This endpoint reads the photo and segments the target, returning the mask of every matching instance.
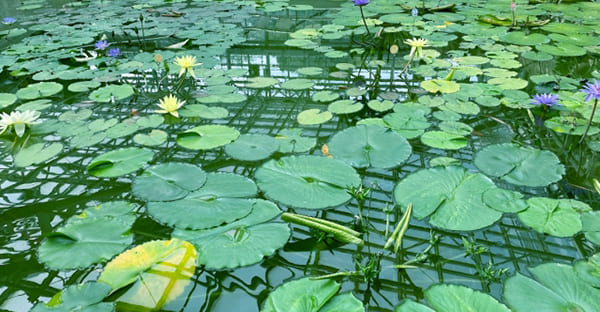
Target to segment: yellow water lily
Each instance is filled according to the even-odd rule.
[[[171,95],[166,96],[162,99],[159,100],[159,104],[156,104],[161,108],[163,109],[159,110],[155,110],[156,113],[170,114],[178,118],[179,116],[177,111],[180,107],[184,105],[185,101],[179,101],[176,97],[171,94]]]
[[[180,68],[179,76],[183,75],[186,71],[189,72],[192,77],[196,78],[193,68],[193,67],[198,66],[203,64],[201,63],[196,63],[196,57],[187,55],[188,56],[176,57],[175,62],[176,65],[180,66],[181,70]]]
[[[416,51],[416,55],[420,58],[424,57],[423,56],[422,48],[427,46],[427,44],[428,40],[426,39],[419,38],[419,39],[414,38],[412,39],[408,39],[403,42],[411,47],[410,56],[412,57],[415,53]]]
[[[27,110],[23,112],[17,111],[11,112],[11,114],[4,113],[0,114],[0,134],[2,134],[8,129],[12,126],[17,136],[21,137],[25,132],[26,127],[31,125],[40,123],[42,121],[36,121],[39,117],[39,112]]]

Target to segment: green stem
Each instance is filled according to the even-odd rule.
[[[368,34],[371,39],[372,41],[373,39],[373,38],[371,34],[367,25],[366,21],[362,7],[363,6],[359,6],[359,7],[361,14],[364,25]]]
[[[596,109],[598,103],[598,99],[596,97],[593,107],[592,112],[589,119],[584,132],[581,138],[578,143],[579,144],[581,144],[587,134],[593,119]]]
[[[300,215],[289,213],[283,213],[280,218],[285,221],[302,225],[318,229],[325,232],[333,235],[337,239],[345,243],[353,243],[358,245],[362,245],[364,243],[363,240],[358,237],[360,233],[348,228],[333,222],[317,218]]]

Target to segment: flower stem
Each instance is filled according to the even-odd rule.
[[[587,134],[594,116],[597,107],[598,101],[598,100],[596,97],[593,107],[592,112],[589,119],[584,132],[581,138],[578,143],[579,144],[581,144]]]
[[[362,16],[363,23],[370,38],[372,39],[372,36],[367,25],[363,10],[362,6],[359,7],[361,14],[361,18]]]

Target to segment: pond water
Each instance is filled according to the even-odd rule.
[[[600,94],[600,2],[490,1],[375,1],[359,6],[350,1],[57,1],[0,2],[4,23],[0,25],[0,111],[2,115],[0,142],[0,311],[124,311],[482,311],[549,311],[559,306],[590,312],[600,311],[600,236],[598,140],[600,118],[594,109]]]

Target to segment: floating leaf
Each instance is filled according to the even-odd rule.
[[[98,177],[115,177],[127,174],[136,171],[144,166],[149,161],[153,158],[154,152],[146,149],[136,148],[124,148],[103,154],[93,159],[87,167],[89,174]]]
[[[316,93],[312,96],[312,100],[318,102],[330,102],[336,100],[341,95],[337,92],[329,91],[320,91]]]
[[[415,138],[423,134],[425,129],[429,128],[430,124],[425,116],[425,111],[421,110],[417,110],[403,109],[403,110],[388,114],[383,118],[384,122],[392,129],[408,139]]]
[[[192,104],[190,105],[185,105],[183,110],[178,111],[180,116],[185,117],[197,117],[207,119],[215,119],[226,118],[229,113],[227,109],[220,107],[211,107],[201,104]]]
[[[528,208],[518,214],[520,220],[526,225],[541,233],[546,233],[554,236],[563,237],[569,237],[577,233],[582,230],[582,223],[580,217],[580,212],[592,210],[587,204],[571,199],[555,199],[540,197],[532,197],[527,200]]]
[[[600,311],[600,302],[596,299],[600,297],[600,290],[593,287],[582,280],[576,275],[572,267],[567,265],[554,263],[548,263],[529,269],[537,281],[524,276],[518,273],[514,276],[507,279],[504,284],[504,296],[506,301],[513,311],[518,312],[544,311],[553,312],[573,311],[584,312],[589,312]]]
[[[401,135],[382,127],[374,125],[358,125],[360,126],[351,127],[335,134],[328,143],[330,154],[335,158],[343,161],[357,168],[371,167],[380,168],[390,168],[398,166],[406,160],[411,155],[411,146]]]
[[[230,156],[236,159],[246,161],[256,161],[268,158],[272,154],[279,149],[279,142],[274,138],[270,136],[261,134],[243,134],[235,141],[225,147],[225,152]]]
[[[333,117],[332,113],[328,111],[322,112],[318,109],[308,109],[298,114],[297,118],[298,122],[302,125],[313,125],[320,124],[324,123],[328,121]]]
[[[424,89],[430,92],[434,93],[438,92],[445,93],[453,93],[459,91],[460,85],[453,81],[449,81],[442,79],[432,79],[430,80],[426,80],[421,82],[420,86]]]
[[[30,310],[32,312],[76,312],[80,311],[91,312],[111,312],[115,311],[115,305],[111,302],[102,302],[107,295],[111,292],[110,286],[102,283],[88,282],[83,284],[73,285],[67,287],[53,296],[51,300],[47,303],[39,303]]]
[[[523,200],[523,194],[513,191],[497,188],[493,188],[486,191],[483,195],[483,201],[490,207],[498,211],[508,213],[514,213],[525,210],[528,206],[525,200]]]
[[[521,31],[513,31],[499,36],[501,40],[510,43],[520,45],[527,45],[536,46],[540,44],[547,43],[551,40],[548,37],[542,34],[538,33],[532,33],[528,35]]]
[[[189,149],[198,150],[204,150],[211,149],[228,144],[238,138],[240,134],[239,131],[234,128],[221,125],[204,125],[195,127],[177,135],[177,143],[181,146]]]
[[[314,82],[308,79],[299,78],[297,79],[292,79],[285,82],[281,84],[282,89],[296,90],[300,90],[307,89],[311,88],[314,84]]]
[[[33,100],[39,98],[51,96],[63,90],[63,86],[61,84],[54,82],[41,82],[39,83],[31,84],[24,88],[17,90],[16,96],[21,99],[29,100]]]
[[[133,87],[127,84],[122,85],[108,85],[104,87],[98,89],[92,92],[89,97],[92,100],[96,102],[100,102],[104,103],[114,101],[118,101],[129,97],[134,94]]]
[[[206,181],[207,175],[200,167],[184,163],[166,163],[149,167],[141,174],[134,179],[131,186],[133,194],[137,197],[145,201],[169,201],[179,199],[200,188]]]
[[[267,197],[289,206],[311,209],[319,209],[341,205],[351,199],[345,188],[349,186],[357,187],[360,183],[360,178],[353,168],[340,161],[324,157],[314,156],[291,156],[269,161],[256,170],[255,177],[258,185]]]
[[[304,278],[286,283],[273,291],[267,298],[261,312],[318,312],[327,302],[333,298],[340,288],[339,284],[331,280],[313,280],[309,278]]]
[[[429,146],[436,148],[453,150],[463,148],[467,146],[467,139],[462,135],[441,131],[430,131],[424,133],[421,137],[421,142]]]
[[[287,225],[282,223],[265,223],[280,214],[280,210],[272,202],[257,200],[253,203],[251,213],[241,219],[225,225],[205,230],[184,230],[176,229],[172,236],[189,241],[195,245],[199,253],[198,264],[203,265],[209,270],[230,269],[253,264],[260,262],[266,256],[270,256],[278,249],[284,246],[291,234]]]
[[[250,88],[268,88],[280,82],[277,79],[269,77],[253,77],[248,79],[249,84],[248,82],[245,86],[245,87]]]
[[[224,223],[229,223],[248,215],[252,208],[253,202],[247,198],[256,195],[257,188],[253,181],[245,177],[234,174],[216,173],[211,173],[207,175],[206,183],[199,189],[190,193],[182,199],[166,202],[152,201],[147,204],[148,213],[161,222],[181,228],[202,229],[218,226]]]
[[[560,180],[565,171],[558,158],[551,151],[544,151],[528,147],[521,147],[515,144],[498,144],[488,146],[479,151],[475,157],[474,163],[481,171],[490,176],[499,177],[505,181],[516,185],[533,186],[544,186]]]
[[[167,241],[151,241],[135,247],[124,252],[108,263],[98,278],[98,282],[107,284],[112,288],[113,292],[128,285],[134,284],[116,299],[117,308],[122,305],[130,309],[136,307],[137,310],[158,310],[165,304],[171,301],[183,293],[195,271],[197,254],[193,244],[175,238]]]
[[[54,143],[47,145],[47,147],[45,143],[37,143],[22,149],[15,155],[14,162],[15,166],[22,167],[26,167],[34,164],[38,164],[43,162],[55,156],[61,152],[63,148],[63,145],[59,143]]]
[[[406,208],[411,202],[413,206],[413,216],[420,220],[430,215],[429,223],[440,228],[451,230],[471,231],[483,228],[497,221],[503,214],[488,207],[482,200],[484,192],[496,187],[488,178],[481,174],[472,174],[460,167],[437,167],[428,169],[423,169],[411,174],[398,183],[394,190],[394,196],[396,203]]]
[[[0,109],[3,108],[7,107],[11,105],[16,102],[17,98],[18,97],[14,94],[10,93],[0,93]]]
[[[349,114],[354,113],[359,111],[363,108],[363,104],[352,100],[337,100],[328,105],[328,111],[335,114]]]
[[[155,146],[163,144],[167,139],[167,133],[161,130],[154,129],[149,133],[148,134],[140,133],[136,134],[133,138],[133,141],[138,144],[148,146]]]
[[[279,152],[284,153],[299,153],[306,152],[316,146],[316,138],[312,137],[305,137],[301,136],[303,129],[293,128],[291,129],[284,129],[278,133],[275,137],[276,140],[279,141]]]

